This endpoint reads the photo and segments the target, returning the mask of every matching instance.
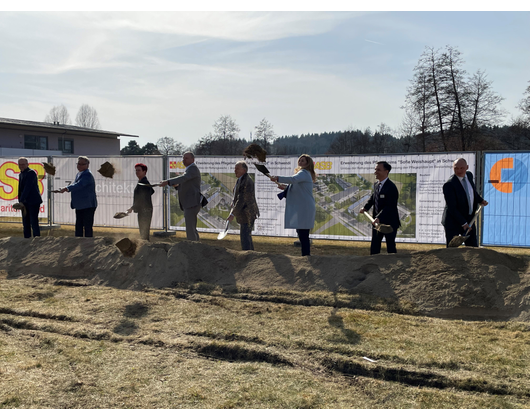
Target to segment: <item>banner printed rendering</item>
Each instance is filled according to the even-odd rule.
[[[371,195],[375,181],[374,170],[377,162],[385,160],[393,166],[389,178],[397,185],[400,195],[398,206],[402,225],[398,233],[397,242],[435,243],[445,244],[445,236],[441,220],[445,202],[442,189],[444,183],[453,173],[452,164],[455,159],[463,157],[468,161],[469,170],[475,173],[475,153],[451,153],[445,154],[358,156],[314,156],[317,180],[314,186],[314,195],[316,203],[316,216],[315,225],[311,233],[311,238],[351,240],[370,240],[372,232],[372,226],[366,217],[359,212]],[[218,232],[224,229],[230,210],[236,178],[233,169],[240,157],[203,157],[197,156],[195,162],[201,171],[202,182],[201,191],[209,200],[208,206],[202,209],[198,218],[198,230],[206,232]],[[256,197],[261,216],[255,222],[254,234],[270,236],[296,236],[296,231],[284,229],[285,200],[279,200],[277,195],[281,190],[250,163],[249,173],[255,182]],[[297,165],[298,157],[270,156],[265,164],[271,175],[292,176]],[[183,213],[179,207],[176,191],[172,189],[170,201],[171,227],[175,229],[184,229]],[[185,169],[180,157],[170,157],[170,178],[182,173]],[[234,219],[229,233],[238,233],[239,227]]]

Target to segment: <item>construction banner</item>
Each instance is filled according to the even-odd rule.
[[[482,243],[486,245],[517,246],[526,247],[530,246],[530,188],[529,183],[530,153],[505,152],[507,153],[484,153],[484,198],[489,204],[483,210],[483,221]]]
[[[372,226],[365,215],[358,213],[372,193],[375,180],[374,171],[377,161],[387,161],[392,167],[389,178],[396,184],[400,195],[398,205],[401,223],[397,238],[400,242],[445,244],[445,234],[440,221],[445,203],[442,188],[444,183],[453,173],[452,164],[455,159],[462,157],[467,160],[470,171],[475,172],[476,160],[474,153],[443,153],[445,154],[326,156],[313,156],[317,180],[314,185],[314,195],[316,203],[316,221],[311,233],[311,238],[350,240],[370,240],[372,233]],[[224,229],[232,201],[234,187],[237,180],[233,170],[239,157],[205,157],[197,156],[195,162],[201,172],[202,181],[201,191],[209,200],[208,206],[202,209],[198,218],[198,230],[208,232],[218,232]],[[284,229],[285,200],[281,200],[276,196],[280,191],[268,177],[257,171],[252,163],[248,163],[250,176],[254,181],[260,216],[255,223],[254,234],[270,236],[296,236],[296,231]],[[299,157],[269,156],[265,165],[271,175],[288,176],[293,175]],[[170,199],[170,227],[174,229],[184,229],[183,212],[179,209],[177,192],[172,188]],[[169,176],[174,177],[183,173],[185,169],[180,157],[169,157]],[[239,227],[234,219],[228,232],[238,233]]]
[[[132,206],[134,189],[139,180],[136,176],[134,167],[136,163],[143,163],[148,167],[147,178],[152,183],[158,183],[164,179],[163,168],[163,156],[137,156],[133,157],[89,157],[90,161],[89,169],[94,177],[96,185],[96,195],[98,204],[94,221],[94,226],[133,227],[138,227],[137,217],[135,213],[118,220],[113,217],[117,212],[125,212]],[[54,157],[53,162],[56,168],[56,173],[52,180],[52,189],[58,190],[74,182],[77,172],[77,157]],[[71,200],[70,193],[53,193],[53,222],[60,224],[75,224],[75,210],[71,209]],[[163,190],[159,187],[155,187],[155,192],[152,196],[153,210],[153,216],[150,229],[163,229]],[[114,171],[112,177],[106,177],[97,171],[107,162],[113,165]]]

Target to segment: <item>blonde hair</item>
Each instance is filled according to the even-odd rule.
[[[311,175],[313,182],[317,181],[316,180],[316,174],[314,168],[314,163],[311,157],[307,154],[302,154],[298,159],[298,160],[303,157],[307,159],[308,164],[306,168],[303,168],[299,166],[295,169],[295,174],[299,172],[300,170],[305,169],[309,171]]]

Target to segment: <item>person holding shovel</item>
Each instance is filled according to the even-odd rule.
[[[235,217],[238,224],[240,224],[240,238],[242,250],[254,250],[252,238],[251,234],[254,226],[254,221],[260,215],[255,196],[255,190],[254,183],[248,174],[248,167],[245,161],[238,161],[235,165],[234,172],[237,178],[236,184],[234,188],[234,196],[230,214],[227,220],[231,222]]]
[[[18,160],[18,164],[20,171],[18,189],[18,199],[19,203],[23,204],[24,208],[22,212],[22,217],[24,238],[31,238],[32,230],[34,238],[40,236],[40,230],[38,218],[41,203],[43,202],[38,185],[38,177],[36,171],[29,168],[29,164],[27,158],[21,156]]]
[[[77,168],[78,172],[73,183],[59,190],[60,193],[71,192],[71,208],[75,210],[76,215],[75,232],[75,237],[93,237],[93,228],[95,212],[97,207],[97,201],[95,185],[95,180],[89,168],[90,160],[85,156],[78,156]]]
[[[195,163],[195,155],[191,152],[185,152],[182,158],[182,162],[186,168],[184,174],[159,183],[163,187],[168,185],[177,187],[178,193],[179,204],[184,213],[187,240],[196,241],[200,240],[197,228],[197,218],[203,202],[204,198],[201,193],[201,174],[199,169]]]
[[[374,191],[364,207],[360,211],[361,214],[367,211],[373,206],[373,216],[374,220],[372,224],[375,226],[382,224],[388,225],[392,227],[392,232],[388,233],[383,233],[376,229],[372,229],[372,237],[370,251],[370,255],[379,254],[381,250],[381,244],[384,236],[386,240],[387,253],[397,253],[395,238],[396,240],[397,230],[401,225],[397,207],[399,195],[397,187],[388,177],[389,173],[392,168],[390,164],[385,161],[377,162],[374,173],[378,181],[374,185]]]
[[[298,160],[298,166],[295,170],[295,175],[290,177],[282,176],[270,176],[271,181],[289,185],[280,185],[277,187],[285,191],[286,205],[285,211],[284,226],[287,229],[296,229],[301,245],[302,256],[310,255],[310,245],[309,232],[314,226],[316,211],[315,200],[313,194],[313,184],[316,180],[316,175],[314,169],[314,163],[311,157],[306,154],[302,154]]]
[[[447,248],[454,237],[460,235],[469,235],[469,238],[463,243],[467,246],[478,247],[478,243],[475,224],[471,228],[469,224],[474,217],[479,204],[485,207],[489,203],[481,197],[477,192],[473,179],[473,174],[467,170],[469,167],[465,159],[461,158],[453,161],[453,169],[454,173],[446,182],[443,186],[443,192],[446,204],[443,213],[441,222],[445,230]]]
[[[133,201],[133,206],[126,211],[130,214],[133,211],[138,214],[138,222],[141,239],[149,241],[150,226],[153,212],[152,198],[151,197],[155,191],[150,185],[146,175],[148,169],[146,165],[142,163],[135,164],[135,171],[139,181],[134,190]]]

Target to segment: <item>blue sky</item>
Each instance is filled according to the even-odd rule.
[[[189,146],[211,131],[214,121],[222,115],[232,115],[241,129],[240,135],[245,138],[264,117],[273,124],[277,136],[371,127],[374,131],[381,122],[397,130],[403,115],[402,107],[414,67],[426,45],[442,49],[446,44],[457,48],[462,52],[467,72],[485,70],[496,92],[504,97],[503,107],[507,112],[506,122],[519,113],[516,107],[530,81],[530,13],[526,11],[418,12],[353,11],[341,12],[169,12],[95,12],[0,11],[0,117],[42,121],[53,105],[65,104],[73,121],[80,106],[85,102],[96,109],[103,129],[139,135],[140,146],[167,135]],[[123,137],[122,148],[131,139]]]

